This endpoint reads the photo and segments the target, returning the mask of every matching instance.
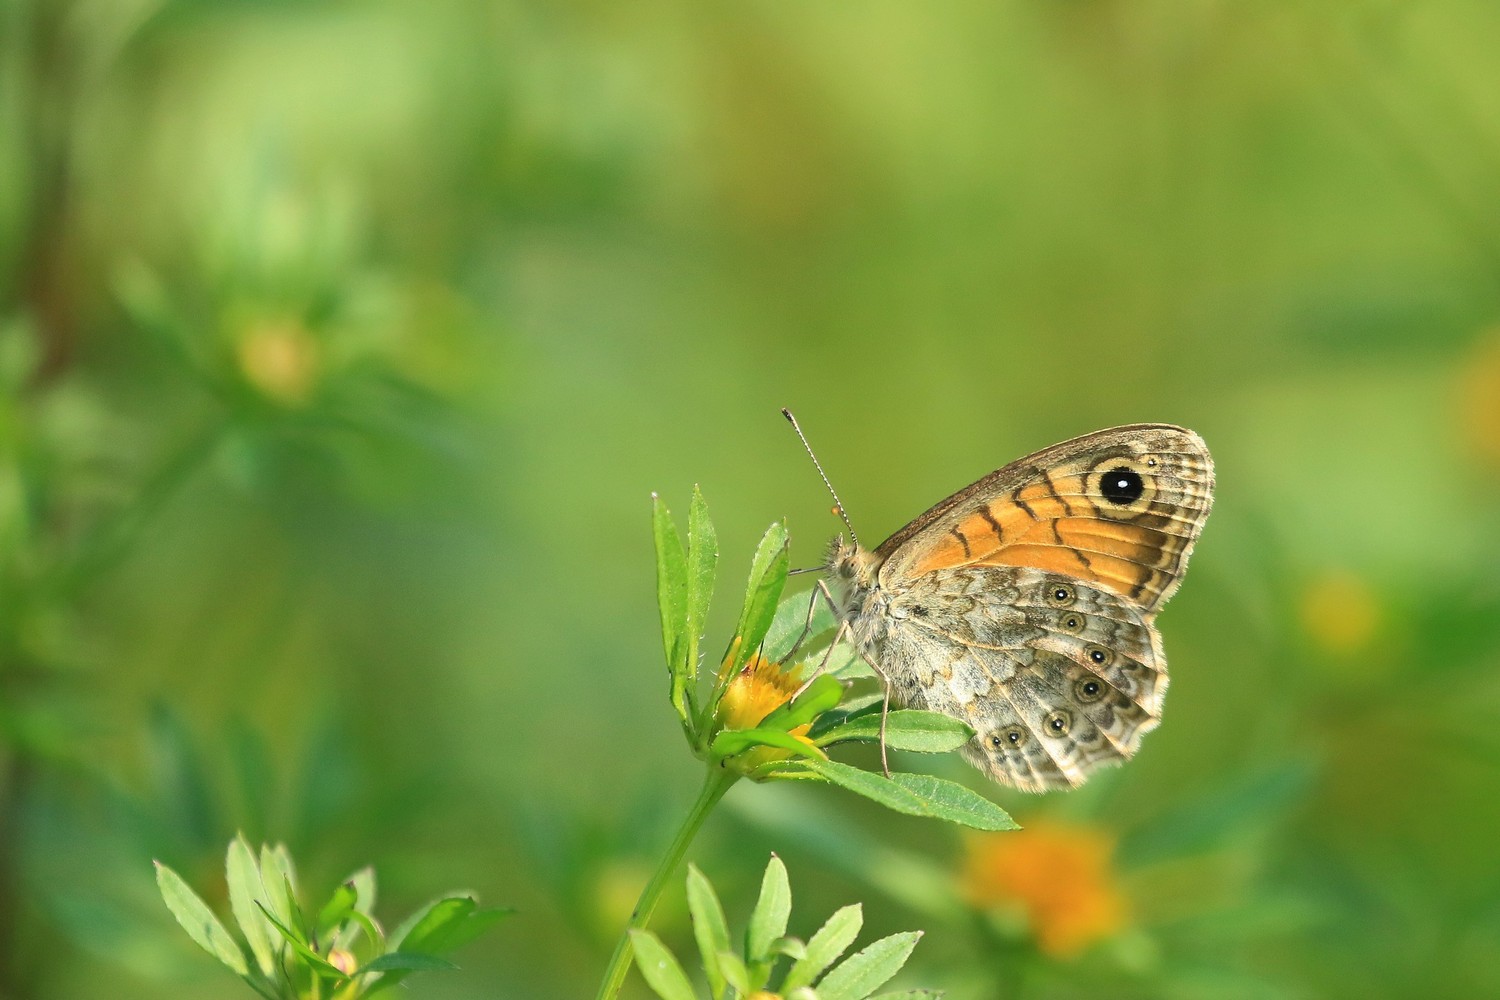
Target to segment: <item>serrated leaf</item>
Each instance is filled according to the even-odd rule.
[[[819,1000],[864,1000],[875,990],[893,978],[906,962],[920,937],[922,932],[902,932],[876,941],[830,971],[817,985]]]
[[[885,739],[887,747],[926,753],[945,753],[961,748],[973,737],[974,731],[962,721],[943,713],[913,710],[890,711],[886,716]],[[816,742],[824,747],[847,741],[879,741],[881,731],[880,712],[852,718],[817,737]]]
[[[415,952],[397,952],[385,953],[355,971],[354,976],[380,972],[452,971],[459,967],[448,960],[435,955]]]
[[[987,831],[1013,830],[1020,828],[1003,809],[965,786],[928,775],[897,772],[891,779],[832,760],[798,759],[779,763],[770,773],[779,776],[797,777],[799,771],[822,778],[904,814],[936,818]]]
[[[800,756],[820,758],[827,757],[821,750],[783,731],[776,729],[755,728],[746,730],[725,730],[716,735],[711,745],[711,753],[718,758],[730,757],[757,746],[770,746],[787,750]]]
[[[682,675],[682,663],[686,650],[688,575],[686,554],[675,524],[668,509],[657,495],[652,494],[652,522],[656,556],[657,592],[665,657],[670,672],[672,705],[685,723],[689,716],[685,701],[686,680]]]
[[[778,601],[784,588],[789,567],[788,536],[784,523],[776,522],[767,529],[756,550],[748,579],[746,597],[735,636],[741,640],[735,663],[736,670],[757,649],[764,638],[776,611]]]
[[[730,945],[726,918],[720,901],[711,883],[695,865],[689,864],[686,894],[695,937],[708,981],[711,995],[716,997],[722,994],[726,982],[718,962],[718,953],[729,950]]]
[[[276,955],[279,950],[273,943],[272,928],[256,904],[256,899],[263,899],[264,889],[260,869],[252,850],[241,834],[229,843],[226,859],[226,882],[231,909],[260,971],[267,976],[272,975],[276,967]]]
[[[760,893],[749,920],[746,935],[746,957],[752,963],[764,962],[771,957],[770,947],[773,941],[785,934],[791,907],[791,894],[785,864],[773,853],[764,872]]]
[[[851,904],[836,911],[808,941],[805,955],[794,963],[782,981],[781,991],[785,994],[798,987],[809,986],[842,955],[858,936],[863,921],[861,904]]]
[[[210,909],[175,871],[159,862],[155,862],[158,887],[168,908],[194,942],[242,977],[250,975],[245,957],[238,944]]]
[[[643,930],[633,929],[629,932],[637,967],[648,984],[662,1000],[695,1000],[691,985],[681,966],[676,959],[653,933]]]

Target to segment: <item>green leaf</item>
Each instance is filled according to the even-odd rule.
[[[711,745],[711,753],[718,758],[730,757],[757,746],[769,746],[781,748],[801,756],[821,758],[825,756],[820,750],[782,730],[774,729],[755,728],[746,730],[725,730],[716,735]]]
[[[272,929],[255,901],[264,897],[264,889],[260,869],[252,850],[241,833],[229,843],[226,860],[226,880],[231,909],[261,972],[268,976],[274,974],[279,948],[273,946]]]
[[[806,943],[799,938],[791,936],[783,936],[772,942],[768,949],[768,956],[777,957],[783,956],[788,957],[796,961],[805,957],[807,948]]]
[[[263,892],[259,897],[271,914],[285,926],[291,927],[300,920],[295,893],[295,875],[284,845],[262,845],[260,856],[260,870]]]
[[[777,776],[799,777],[798,771],[822,778],[904,814],[937,818],[986,831],[1014,830],[1019,828],[1006,812],[989,800],[962,785],[928,775],[897,772],[891,779],[831,760],[800,759],[780,763],[771,773]]]
[[[786,598],[778,606],[764,640],[765,656],[777,662],[785,660],[793,651],[800,638],[802,649],[808,649],[813,642],[836,625],[837,621],[827,600],[815,589]],[[810,623],[808,613],[810,604],[813,611]]]
[[[809,986],[853,943],[862,926],[862,905],[852,904],[837,910],[808,941],[805,955],[794,963],[780,985],[783,996],[798,987]]]
[[[896,749],[930,753],[944,753],[959,749],[973,737],[974,731],[962,721],[943,713],[913,710],[898,710],[887,713],[885,737],[887,746]],[[876,712],[849,719],[818,737],[816,741],[821,747],[848,741],[878,741],[880,737],[880,713]]]
[[[769,527],[763,536],[754,555],[748,580],[746,598],[735,635],[742,641],[736,655],[734,668],[741,666],[758,647],[764,638],[776,611],[777,603],[784,588],[789,567],[788,536],[784,523],[776,522]]]
[[[687,722],[689,715],[684,699],[686,680],[682,675],[682,660],[686,651],[688,577],[687,558],[677,529],[669,511],[657,495],[652,493],[652,520],[656,554],[657,593],[665,655],[671,677],[672,702],[681,719]]]
[[[344,922],[353,911],[357,900],[357,892],[351,882],[345,882],[336,887],[330,898],[319,913],[316,925],[319,938],[323,937]]]
[[[309,968],[317,974],[341,982],[347,980],[349,976],[332,964],[323,956],[318,953],[295,931],[275,918],[267,907],[258,903],[263,912],[286,941]]]
[[[676,959],[654,934],[648,931],[633,929],[629,933],[637,965],[643,977],[657,995],[664,1000],[695,1000],[692,988],[682,968]]]
[[[811,722],[819,716],[837,705],[845,693],[844,685],[835,678],[825,674],[819,676],[796,698],[772,711],[758,724],[758,728],[773,728],[787,731]]]
[[[378,957],[357,970],[353,975],[358,976],[370,973],[385,972],[449,971],[456,970],[458,966],[444,958],[426,953],[396,951],[387,953]]]
[[[167,906],[179,923],[196,943],[242,977],[248,977],[249,970],[245,957],[238,944],[199,896],[173,870],[159,862],[155,862],[158,885]]]
[[[764,962],[771,957],[771,944],[785,933],[791,909],[791,894],[785,864],[773,853],[765,870],[759,897],[750,917],[746,934],[746,958],[752,963]]]
[[[353,873],[346,881],[353,885],[356,895],[355,910],[366,915],[372,915],[376,897],[376,877],[373,867],[367,865]]]
[[[687,569],[687,595],[686,610],[688,651],[686,673],[690,676],[696,676],[698,643],[703,633],[713,591],[718,555],[718,544],[716,534],[700,489],[695,484],[689,511]]]
[[[724,951],[719,954],[718,963],[729,986],[737,992],[741,997],[748,996],[752,991],[749,973],[742,958],[732,951]]]
[[[711,883],[695,865],[689,863],[687,881],[687,899],[695,937],[708,980],[711,995],[716,997],[722,994],[725,986],[725,979],[718,962],[718,954],[730,948],[726,918],[720,901]]]
[[[869,1000],[941,1000],[944,995],[942,991],[920,989],[916,990],[879,994]]]
[[[905,932],[892,935],[874,942],[829,972],[816,987],[820,1000],[865,1000],[875,990],[895,976],[906,962],[920,937],[922,932]]]

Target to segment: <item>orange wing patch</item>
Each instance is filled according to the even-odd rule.
[[[1155,516],[1148,511],[1138,521],[1120,521],[1101,516],[1077,475],[1050,479],[1044,475],[1003,500],[982,503],[931,544],[910,569],[915,574],[967,565],[1009,565],[1030,567],[1074,577],[1128,598],[1159,594],[1167,585],[1186,540],[1174,532],[1162,529],[1170,526],[1170,515],[1155,515],[1161,526],[1145,523]]]

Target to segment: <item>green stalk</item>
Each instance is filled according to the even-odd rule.
[[[720,761],[712,760],[709,765],[704,784],[697,799],[638,900],[629,922],[620,935],[597,994],[597,1000],[616,1000],[634,959],[629,934],[631,930],[644,929],[649,920],[666,885],[682,861],[688,848],[710,812],[728,789],[741,775],[722,766]]]

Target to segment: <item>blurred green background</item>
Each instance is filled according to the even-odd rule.
[[[1485,3],[1109,2],[507,4],[474,0],[2,0],[0,26],[0,997],[249,997],[181,934],[156,895],[149,859],[164,859],[212,895],[227,838],[285,839],[315,887],[373,862],[392,919],[440,890],[466,886],[521,913],[460,955],[464,970],[416,981],[420,997],[590,996],[617,928],[699,781],[665,698],[647,514],[652,489],[682,514],[695,481],[709,497],[725,554],[708,649],[723,643],[753,543],[770,520],[788,518],[796,564],[814,565],[838,522],[777,407],[799,414],[867,541],[876,541],[946,493],[1031,449],[1117,422],[1176,421],[1202,432],[1219,463],[1219,497],[1183,591],[1161,618],[1174,677],[1165,723],[1134,762],[1073,795],[1029,798],[989,789],[1024,824],[1059,824],[1106,846],[1094,883],[1124,902],[1079,954],[1038,947],[1012,901],[975,897],[972,867],[991,847],[934,822],[893,817],[833,789],[736,787],[692,853],[742,920],[770,849],[787,860],[804,936],[838,905],[864,900],[869,934],[927,929],[902,984],[949,988],[951,997],[1497,995],[1500,987],[1500,200],[1500,8]],[[691,943],[677,889],[654,924],[685,955]],[[958,760],[902,760],[975,783]]]

